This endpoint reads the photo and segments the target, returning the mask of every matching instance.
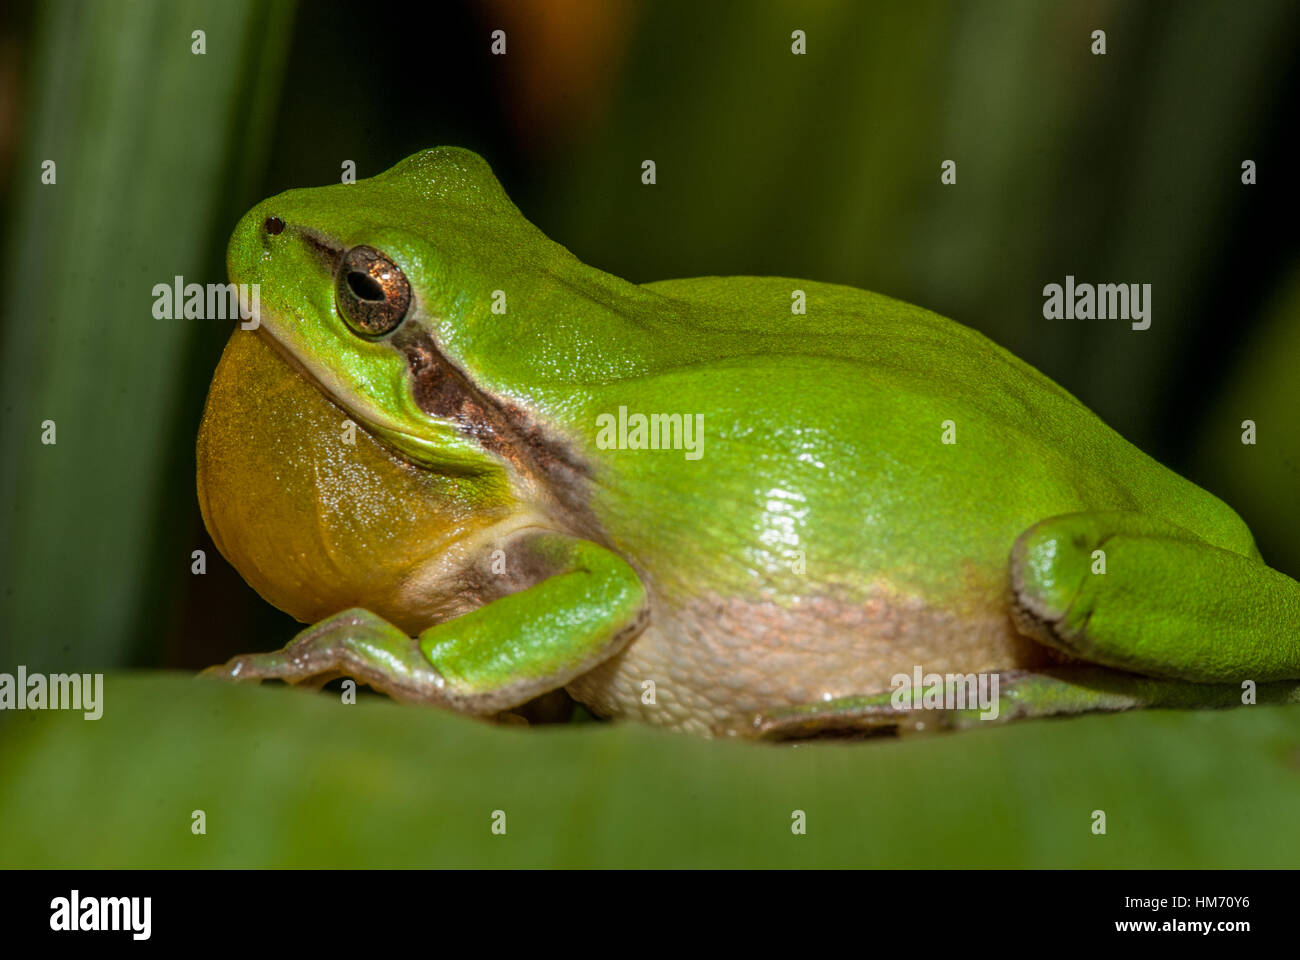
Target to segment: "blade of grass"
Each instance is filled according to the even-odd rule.
[[[172,443],[189,352],[196,336],[223,336],[228,324],[153,318],[153,287],[176,277],[199,283],[224,281],[216,252],[223,245],[233,185],[246,181],[262,156],[292,9],[290,3],[210,2],[66,3],[44,4],[36,20],[29,103],[14,174],[3,300],[3,418],[0,441],[7,462],[0,478],[0,579],[7,591],[0,616],[0,661],[44,670],[119,665],[132,661],[140,610],[158,605],[161,589],[151,562],[155,527],[166,527],[168,465],[193,453]],[[41,183],[42,163],[55,162],[56,183]],[[44,422],[54,421],[57,443],[42,443]],[[206,53],[192,53],[195,30],[203,30]],[[188,568],[188,551],[176,551],[175,570]]]

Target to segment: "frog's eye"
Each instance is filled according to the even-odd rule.
[[[335,296],[337,308],[353,331],[364,337],[378,337],[390,333],[403,321],[410,304],[410,285],[404,274],[391,259],[373,247],[362,245],[351,248],[342,259],[335,278]]]

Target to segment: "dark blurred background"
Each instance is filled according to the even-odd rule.
[[[1267,561],[1300,576],[1300,275],[1288,135],[1295,124],[1300,3],[1218,2],[677,2],[545,0],[362,6],[341,2],[9,2],[0,35],[0,195],[7,270],[1,292],[3,409],[0,485],[0,663],[45,670],[157,665],[196,667],[287,640],[297,625],[259,599],[215,551],[201,524],[194,489],[194,441],[209,377],[231,327],[226,323],[152,319],[152,285],[180,276],[202,283],[224,280],[223,247],[240,213],[285,188],[337,183],[345,160],[369,177],[424,146],[459,144],[483,153],[525,215],[587,262],[635,281],[708,274],[776,274],[856,285],[920,304],[982,331],[1064,385],[1130,440],[1231,503],[1251,525]],[[1152,283],[1152,328],[1139,334],[1122,321],[1044,321],[1042,287],[1070,274],[1082,281]],[[192,550],[208,551],[207,575],[191,575]],[[1258,445],[1240,443],[1242,420],[1258,423]],[[957,185],[940,184],[940,163],[957,161]],[[507,55],[490,55],[492,30],[506,31]],[[644,159],[657,162],[657,186],[639,182]],[[1258,184],[1241,184],[1242,161],[1257,163]],[[807,54],[791,55],[793,30],[806,31]],[[56,421],[58,444],[41,444],[44,420]],[[1090,53],[1095,29],[1106,31],[1106,55]],[[56,161],[57,183],[41,183],[43,161]]]

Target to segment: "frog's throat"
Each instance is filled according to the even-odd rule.
[[[282,361],[319,392],[326,401],[354,422],[370,437],[398,458],[422,469],[433,469],[437,464],[431,455],[435,447],[428,441],[385,424],[379,423],[341,398],[324,383],[305,362],[275,336],[264,322],[259,322],[254,332]]]

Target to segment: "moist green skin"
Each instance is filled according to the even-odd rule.
[[[603,689],[576,681],[601,710],[703,731],[723,716],[790,706],[817,684],[806,677],[783,692],[739,653],[743,684],[725,660],[711,660],[685,681],[704,708],[679,700],[664,719],[632,705],[627,687],[648,673],[637,643],[662,663],[673,660],[672,645],[708,644],[735,622],[700,612],[727,603],[752,606],[775,631],[788,630],[814,599],[844,612],[882,603],[894,642],[881,664],[907,661],[907,633],[982,631],[995,639],[967,654],[964,669],[1012,669],[997,634],[1014,632],[1074,657],[1147,675],[1202,682],[1300,678],[1300,587],[1261,562],[1248,529],[1229,507],[1129,444],[1062,388],[985,337],[929,311],[854,288],[785,278],[713,277],[635,285],[586,266],[523,219],[480,157],[441,147],[418,154],[376,177],[349,185],[290,191],[255,206],[237,226],[227,255],[232,281],[260,283],[263,331],[345,412],[405,463],[456,478],[464,502],[513,519],[505,553],[517,564],[508,585],[477,575],[500,536],[461,537],[467,559],[457,571],[422,578],[424,588],[480,603],[467,622],[415,624],[425,662],[410,659],[408,632],[394,630],[381,644],[390,653],[346,661],[377,685],[470,712],[490,713],[598,670]],[[387,254],[409,280],[413,304],[401,329],[377,340],[359,337],[339,314],[333,274],[341,252],[363,243]],[[703,415],[703,456],[691,460],[683,450],[601,449],[598,417],[630,413]],[[837,700],[882,689],[843,689],[840,656],[876,656],[870,618],[814,667]],[[1086,573],[1097,541],[1114,535],[1138,543],[1132,564],[1111,564],[1103,577]],[[283,658],[224,667],[224,674],[300,678]],[[411,364],[416,342],[438,357],[437,398]],[[1083,519],[1039,527],[1032,549],[1012,548],[1027,530],[1064,514]],[[353,616],[314,647],[344,647]],[[1094,612],[1086,626],[1069,612],[1083,595]],[[412,693],[429,664],[442,682]],[[806,295],[806,315],[790,311],[795,290]],[[1228,638],[1212,650],[1196,639],[1209,633]],[[287,224],[276,236],[263,227],[269,216]],[[941,442],[950,421],[957,442]]]

